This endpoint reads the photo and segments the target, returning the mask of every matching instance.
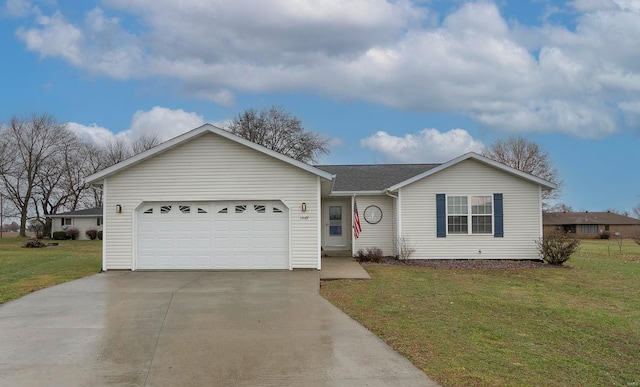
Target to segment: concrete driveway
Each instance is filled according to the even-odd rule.
[[[318,292],[319,273],[314,271],[288,272],[107,272],[42,290],[0,307],[0,386],[93,386],[97,385],[148,386],[306,386],[321,385],[354,386],[358,385],[379,386],[389,385],[418,386],[436,385],[426,375],[368,331],[321,297]]]

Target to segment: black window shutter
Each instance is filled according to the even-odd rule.
[[[437,237],[439,238],[446,237],[446,201],[445,194],[436,194],[437,229]]]
[[[65,218],[61,218],[61,226],[64,226],[65,224]]]
[[[503,213],[503,193],[494,193],[494,221],[495,225],[494,230],[494,237],[504,237]]]

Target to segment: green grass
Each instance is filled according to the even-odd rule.
[[[0,304],[10,301],[37,290],[93,274],[98,273],[101,267],[101,241],[57,241],[60,245],[43,248],[23,248],[21,247],[28,239],[23,238],[2,238],[0,242]]]
[[[507,386],[609,385],[640,386],[640,247],[632,241],[625,241],[620,255],[616,241],[590,241],[583,241],[577,254],[561,268],[506,270],[456,270],[376,265],[364,266],[373,278],[369,281],[347,280],[323,282],[321,291],[322,295],[380,337],[437,381],[446,386]]]

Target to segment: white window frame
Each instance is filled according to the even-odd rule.
[[[464,235],[470,235],[493,236],[495,231],[495,213],[494,194],[458,194],[456,195],[446,195],[445,207],[446,217],[446,228],[447,236]],[[472,203],[474,197],[489,197],[491,201],[491,214],[472,214]],[[467,216],[467,233],[449,233],[449,216]],[[487,233],[473,233],[473,216],[491,216],[491,231]],[[463,214],[449,213],[449,199],[454,197],[467,197],[467,213]]]
[[[97,216],[97,220],[96,224],[98,228],[99,227],[103,225],[103,218],[104,217],[100,216],[98,218]]]

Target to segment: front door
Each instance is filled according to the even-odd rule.
[[[327,247],[346,247],[350,229],[347,225],[349,220],[347,206],[345,203],[335,202],[326,202],[324,208],[324,223],[325,245]]]

